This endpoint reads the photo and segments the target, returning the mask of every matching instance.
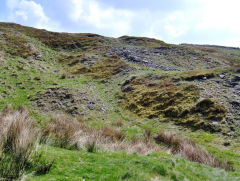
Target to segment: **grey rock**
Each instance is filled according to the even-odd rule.
[[[239,82],[240,80],[240,76],[235,76],[233,80],[236,82]]]
[[[230,86],[234,87],[239,84],[233,79],[229,79],[228,81]]]
[[[163,66],[155,63],[154,62],[152,57],[155,56],[155,60],[156,58],[158,59],[163,56],[166,56],[165,58],[167,58],[169,54],[168,50],[172,48],[165,47],[161,47],[154,49],[148,49],[140,48],[142,49],[130,47],[112,47],[110,51],[109,50],[108,55],[112,55],[115,54],[119,56],[126,61],[138,64],[144,65],[150,68],[156,68],[167,71],[179,71],[181,70],[176,68]],[[165,52],[161,52],[162,51],[163,51]]]
[[[65,107],[62,102],[59,102],[60,107],[63,109],[65,108]]]
[[[234,89],[239,90],[240,90],[240,85],[236,85],[235,84]]]
[[[213,121],[212,124],[215,125],[219,125],[219,122],[215,121]]]
[[[68,107],[70,107],[72,105],[69,101],[66,105]]]
[[[240,108],[240,103],[236,101],[234,101],[230,102],[230,103],[233,109],[236,109]]]
[[[88,109],[93,110],[95,109],[94,105],[90,104],[87,105]]]
[[[230,131],[232,132],[226,133],[230,136],[234,135],[235,132],[234,131]]]
[[[37,53],[35,57],[37,58],[35,59],[39,59],[43,56],[42,55],[41,53]]]
[[[103,113],[106,112],[106,109],[102,107],[101,109]]]
[[[225,76],[224,74],[220,74],[219,76],[222,80],[223,78],[224,80]]]

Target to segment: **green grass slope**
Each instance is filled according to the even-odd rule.
[[[186,180],[193,181],[225,181],[223,180],[232,181],[239,180],[240,177],[235,175],[232,173],[227,173],[223,170],[204,166],[197,163],[192,163],[180,158],[173,157],[164,153],[156,153],[146,156],[140,156],[136,154],[127,154],[123,152],[107,153],[92,153],[80,151],[70,151],[58,148],[50,147],[46,147],[45,150],[48,159],[54,159],[55,161],[53,166],[48,174],[40,176],[34,175],[30,176],[27,180],[31,181],[32,180],[40,181],[49,180],[64,180],[68,181],[79,180],[100,180],[104,181],[121,180],[136,180],[140,181],[157,180],[166,180],[182,181]]]

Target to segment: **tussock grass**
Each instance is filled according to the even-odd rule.
[[[12,111],[10,107],[8,105],[3,111],[0,115],[0,129],[1,131],[0,146],[3,152],[13,152],[17,155],[15,156],[24,155],[24,157],[28,157],[30,154],[35,142],[37,141],[38,137],[38,130],[34,123],[34,121],[29,117],[29,113],[23,108],[21,108],[16,111]]]
[[[228,170],[230,169],[228,163],[226,162],[221,162],[216,159],[216,158],[206,151],[201,148],[194,142],[190,140],[187,140],[181,137],[177,137],[172,133],[166,132],[162,132],[155,136],[154,138],[156,142],[164,145],[168,148],[170,149],[170,153],[176,155],[178,155],[190,161],[197,162],[214,167],[217,167],[222,168]]]
[[[162,148],[148,140],[139,139],[135,139],[131,141],[127,141],[124,134],[120,131],[112,128],[108,126],[98,130],[90,128],[83,123],[76,120],[67,120],[62,116],[58,116],[47,124],[44,130],[44,139],[47,143],[65,148],[72,149],[76,149],[93,150],[92,147],[96,150],[111,151],[121,150],[130,153],[137,153],[145,155],[154,152],[159,151],[163,151]]]
[[[156,136],[152,136],[151,130],[145,130],[143,135],[144,139],[136,138],[130,141],[127,141],[124,134],[120,131],[112,128],[108,126],[99,130],[94,129],[89,127],[82,122],[75,120],[68,120],[62,116],[58,116],[45,126],[44,136],[47,143],[65,148],[83,149],[89,152],[96,152],[100,150],[105,151],[125,151],[129,153],[136,153],[140,154],[145,155],[155,152],[164,152],[169,153],[174,155],[178,155],[190,161],[197,162],[214,167],[222,168],[227,170],[231,169],[227,162],[223,161],[223,162],[218,161],[216,158],[206,151],[198,146],[197,144],[190,140],[187,140],[181,137],[176,137],[173,133],[165,132],[161,132]],[[153,142],[153,138],[158,145]]]
[[[50,169],[52,163],[46,163],[41,156],[41,154],[36,153],[36,145],[38,141],[39,136],[39,130],[34,123],[33,119],[31,119],[27,110],[22,107],[15,111],[13,111],[9,105],[0,113],[0,159],[1,163],[0,168],[0,178],[8,180],[14,180],[22,176],[27,169],[31,169],[35,167],[43,169]],[[40,170],[34,170],[38,172]]]

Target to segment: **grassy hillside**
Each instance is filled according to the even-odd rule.
[[[240,49],[214,46],[185,45],[176,45],[168,44],[162,41],[143,37],[133,37],[125,36],[118,38],[109,38],[94,34],[81,34],[55,33],[9,23],[0,23],[0,110],[4,110],[0,116],[0,129],[6,128],[6,105],[13,105],[9,113],[9,120],[13,120],[14,110],[21,113],[22,109],[27,109],[38,131],[39,138],[31,142],[35,145],[27,158],[29,163],[16,168],[22,168],[16,178],[3,172],[8,166],[0,168],[0,177],[11,179],[23,178],[27,180],[199,180],[240,180],[240,115]],[[12,145],[11,134],[18,135],[11,129],[12,125],[18,124],[18,118],[14,119],[2,135],[0,157],[3,163],[7,162],[5,158],[12,158],[12,163],[21,164],[16,159],[14,148],[6,152],[6,145]]]

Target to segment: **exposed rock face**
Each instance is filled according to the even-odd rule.
[[[203,68],[212,68],[216,67],[220,65],[220,63],[214,60],[209,59],[202,54],[187,48],[168,45],[169,46],[149,47],[131,47],[127,46],[123,47],[119,46],[113,46],[108,52],[109,56],[115,54],[119,56],[123,59],[127,61],[132,63],[144,65],[151,68],[156,68],[167,71],[192,70],[200,66]]]
[[[226,74],[224,80],[220,77],[213,77],[215,78],[204,80],[206,81],[196,80],[195,79],[194,84],[197,85],[200,90],[200,97],[204,98],[205,99],[217,99],[220,103],[224,105],[226,110],[225,123],[231,130],[229,133],[232,132],[234,133],[240,126],[240,117],[239,115],[240,111],[240,107],[238,106],[240,102],[239,92],[236,88],[237,85],[239,85],[238,79],[236,74],[234,75],[229,74],[229,75]],[[216,113],[217,116],[220,113]]]

